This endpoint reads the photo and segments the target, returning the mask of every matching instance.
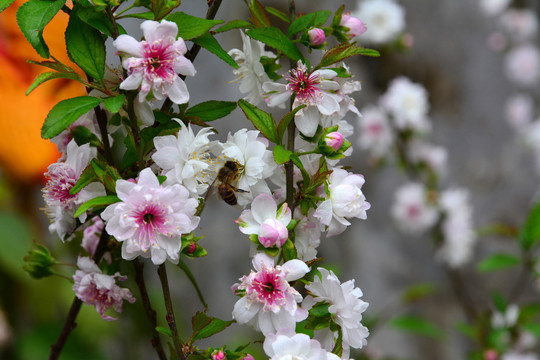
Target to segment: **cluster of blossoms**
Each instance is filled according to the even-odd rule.
[[[299,357],[313,359],[340,359],[332,350],[339,343],[341,358],[349,358],[351,348],[363,348],[369,333],[360,321],[369,304],[361,300],[362,292],[351,280],[342,284],[332,272],[319,268],[320,276],[309,282],[306,278],[311,269],[306,262],[315,259],[323,232],[330,238],[345,231],[353,218],[366,219],[370,205],[362,191],[364,176],[345,170],[338,162],[352,153],[351,143],[346,140],[353,128],[345,118],[350,113],[360,117],[353,95],[361,89],[360,82],[353,79],[347,66],[341,62],[331,68],[310,68],[302,59],[283,77],[265,72],[264,62],[279,63],[275,54],[264,49],[264,44],[249,37],[241,30],[244,50],[232,49],[229,53],[239,66],[233,71],[248,104],[282,108],[293,97],[294,121],[297,130],[294,142],[301,164],[293,171],[293,184],[287,184],[284,168],[276,162],[268,136],[256,130],[241,129],[228,135],[224,142],[210,139],[214,132],[209,126],[195,132],[190,122],[171,116],[164,134],[157,132],[141,151],[131,154],[139,160],[130,162],[125,156],[121,168],[123,175],[103,160],[103,148],[99,125],[88,112],[54,139],[63,154],[59,162],[49,167],[44,195],[52,222],[51,228],[64,240],[77,230],[83,232],[82,248],[95,259],[104,258],[110,263],[120,258],[129,261],[142,257],[161,267],[167,260],[177,265],[182,254],[192,254],[197,248],[192,232],[199,226],[200,215],[213,187],[218,188],[218,195],[229,204],[243,209],[236,222],[252,242],[250,253],[254,269],[231,288],[240,297],[231,314],[238,323],[251,325],[265,336],[264,349],[272,359]],[[131,108],[117,110],[121,117],[129,117],[132,109],[138,120],[130,126],[110,128],[110,134],[122,128],[122,135],[133,133],[133,125],[146,132],[160,127],[163,120],[156,118],[151,107],[155,101],[167,99],[176,104],[186,104],[190,95],[182,77],[196,75],[195,67],[185,56],[187,49],[175,22],[147,20],[141,24],[143,38],[140,42],[128,34],[119,35],[113,42],[125,71],[123,77],[115,74],[109,90],[138,91]],[[115,284],[126,278],[118,273],[106,274],[109,268],[80,255],[73,288],[80,300],[94,307],[106,321],[115,319],[104,313],[111,307],[120,313],[123,300],[135,301],[130,291]],[[317,331],[317,340],[294,332],[298,322],[306,320],[317,304],[327,305],[332,321]],[[336,27],[341,37],[353,43],[361,40],[366,28],[362,21],[349,13],[344,13]],[[366,18],[374,22],[373,29],[381,28],[370,42],[388,41],[402,30],[400,26],[391,28],[380,19],[376,22],[378,7],[370,2],[366,4]],[[304,31],[312,49],[323,49],[326,44],[326,30],[314,27]],[[87,128],[85,137],[94,141],[77,146],[75,132]],[[309,295],[305,299],[293,284],[302,278]],[[286,202],[287,186],[294,186],[296,204]],[[226,355],[222,348],[208,354],[213,359],[223,359]],[[391,1],[384,4],[399,16],[401,9]],[[99,205],[89,204],[80,215],[77,209],[90,200]],[[102,106],[101,110],[111,121],[112,115]]]
[[[520,139],[530,150],[535,160],[535,171],[540,174],[540,148],[538,140],[540,136],[540,123],[538,119],[538,107],[535,101],[536,91],[540,82],[540,49],[537,44],[536,40],[539,34],[540,26],[536,12],[533,8],[525,7],[516,8],[510,7],[511,1],[493,1],[494,5],[487,2],[482,3],[482,10],[488,16],[495,17],[497,27],[488,38],[488,46],[491,50],[504,53],[504,73],[511,84],[513,92],[508,98],[505,105],[505,118]]]

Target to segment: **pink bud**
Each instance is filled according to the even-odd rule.
[[[247,354],[242,360],[254,360],[254,358],[251,354]]]
[[[222,360],[226,358],[226,356],[223,350],[215,350],[211,355],[212,360]]]
[[[194,252],[196,249],[196,243],[194,242],[192,242],[189,246],[188,254],[189,252],[190,254]]]
[[[259,231],[258,238],[261,244],[265,247],[270,247],[275,245],[281,247],[286,241],[288,237],[288,231],[285,225],[279,221],[275,219],[267,219],[262,223]]]
[[[337,151],[342,147],[344,139],[342,134],[338,132],[331,132],[325,136],[324,140],[326,144],[327,145],[331,147],[336,151]]]
[[[310,40],[310,45],[315,46],[322,45],[325,41],[325,35],[324,30],[323,30],[319,28],[313,28],[308,31],[308,35]]]
[[[353,38],[360,35],[364,33],[367,29],[363,22],[361,20],[350,15],[350,12],[347,12],[343,14],[341,18],[340,25],[349,28],[348,34],[349,38]]]
[[[489,349],[484,352],[484,359],[487,360],[496,360],[498,359],[498,355],[496,351],[492,349]]]

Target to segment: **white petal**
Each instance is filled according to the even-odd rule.
[[[134,72],[134,73],[128,76],[120,85],[120,89],[127,90],[134,90],[138,89],[141,84],[143,77],[142,72]]]
[[[323,93],[322,101],[318,104],[317,103],[317,107],[322,114],[326,115],[330,115],[340,110],[339,103],[339,101],[333,96],[329,94],[325,94]]]
[[[178,33],[178,29],[176,23],[165,20],[162,20],[161,23],[155,21],[147,20],[141,24],[141,28],[143,32],[146,41],[150,43],[171,37],[174,39],[176,39]]]
[[[189,93],[186,85],[184,81],[180,77],[176,77],[173,83],[166,87],[166,94],[173,103],[179,104],[183,104],[189,102]]]
[[[232,317],[240,324],[244,324],[249,322],[257,313],[260,309],[262,305],[258,303],[249,303],[245,297],[243,297],[235,303],[232,314]]]
[[[293,259],[288,261],[281,266],[282,270],[286,272],[285,279],[288,281],[292,281],[297,280],[301,278],[309,272],[309,267],[302,261],[297,259]]]
[[[274,267],[274,259],[265,253],[258,253],[253,257],[252,262],[253,266],[255,270],[259,271],[263,268],[270,268]]]
[[[178,73],[184,75],[190,76],[194,76],[196,73],[196,71],[192,62],[183,56],[179,56],[175,61],[173,66],[173,70]]]
[[[152,126],[154,124],[155,120],[154,114],[152,108],[148,102],[146,101],[142,101],[136,100],[138,101],[134,101],[134,110],[137,117],[140,121],[144,127]]]
[[[144,56],[142,47],[139,41],[131,36],[125,34],[121,34],[123,35],[118,36],[116,40],[113,41],[113,46],[115,46],[119,52],[120,52],[132,55],[136,57],[142,58]]]
[[[145,168],[140,172],[139,177],[137,184],[152,188],[159,188],[160,186],[159,181],[156,176],[152,171],[150,168]]]
[[[275,201],[272,196],[265,194],[259,194],[253,201],[251,209],[252,210],[252,214],[255,220],[261,225],[265,220],[270,219],[276,219],[277,206]]]

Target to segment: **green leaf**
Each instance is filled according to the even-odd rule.
[[[0,0],[0,13],[11,5],[15,0]]]
[[[60,62],[53,57],[54,61],[44,60],[46,61],[41,61],[27,60],[27,62],[32,64],[49,68],[54,70],[58,72],[74,72],[74,70],[70,67]]]
[[[301,31],[308,30],[310,26],[317,27],[323,24],[328,18],[331,14],[331,11],[326,10],[324,11],[319,11],[314,13],[310,13],[299,17],[294,20],[289,27],[287,33],[288,36],[291,36]]]
[[[103,81],[105,65],[105,60],[106,54],[104,41],[100,32],[84,22],[75,14],[78,10],[76,7],[73,8],[65,35],[67,49],[71,59],[83,70],[91,77],[101,83]]]
[[[122,107],[124,103],[125,99],[125,95],[121,94],[120,95],[113,97],[106,98],[104,102],[105,107],[112,113],[118,113]]]
[[[317,69],[330,66],[331,65],[353,56],[358,55],[377,57],[380,55],[377,50],[369,49],[357,46],[353,44],[342,43],[334,47],[326,52],[323,56],[320,63],[316,68]]]
[[[273,150],[274,159],[278,165],[280,165],[290,161],[291,154],[294,154],[289,150],[285,149],[282,145],[276,145]]]
[[[199,37],[192,39],[194,43],[199,45],[217,56],[231,66],[238,69],[239,66],[231,56],[225,51],[214,37],[209,32]]]
[[[180,5],[181,1],[182,0],[151,0],[152,8],[152,12],[154,13],[154,17],[156,21],[159,21],[165,17],[173,10]]]
[[[419,317],[411,315],[402,315],[393,318],[388,324],[395,329],[407,332],[424,335],[435,338],[442,338],[444,334],[442,330],[434,324],[427,321]]]
[[[258,27],[263,27],[270,26],[270,22],[262,5],[258,0],[249,0],[248,4],[248,8],[252,16],[253,23]]]
[[[99,179],[95,172],[93,166],[89,165],[84,169],[77,182],[69,191],[69,195],[74,195],[81,191],[82,189],[92,182],[93,182]]]
[[[18,9],[16,16],[18,25],[27,40],[41,57],[46,58],[50,57],[49,49],[43,38],[43,31],[45,27],[55,16],[65,3],[65,0],[56,0],[52,1],[42,0],[29,0]]]
[[[226,321],[216,318],[210,317],[211,321],[207,325],[197,332],[197,333],[193,338],[193,340],[198,340],[202,339],[207,338],[222,331],[232,324],[235,320]]]
[[[234,29],[249,29],[254,28],[252,24],[244,20],[233,20],[215,30],[214,33],[220,33],[228,31]]]
[[[41,129],[41,136],[45,139],[49,139],[58,135],[81,116],[91,110],[102,102],[102,99],[90,96],[81,96],[64,100],[63,100],[56,104],[50,111]]]
[[[25,255],[32,246],[32,239],[36,238],[35,228],[29,221],[22,216],[13,212],[8,212],[6,208],[0,210],[0,246],[4,250],[0,252],[0,268],[4,274],[12,277],[12,279],[22,286],[23,282],[28,279],[27,275],[21,270],[24,264],[23,259]]]
[[[163,327],[159,326],[158,326],[154,329],[158,332],[172,338],[173,335],[172,334],[171,330],[168,328]]]
[[[528,250],[538,243],[540,239],[540,201],[538,201],[530,212],[526,221],[520,232],[519,237],[519,242],[521,246],[524,250]]]
[[[282,246],[283,255],[284,261],[287,261],[292,260],[297,258],[297,251],[293,242],[289,239],[287,239],[287,240]]]
[[[55,79],[63,78],[64,79],[70,79],[78,81],[84,84],[86,83],[75,73],[73,72],[66,73],[64,72],[45,72],[37,75],[33,82],[30,86],[25,93],[25,95],[29,95],[32,91],[42,84],[50,80]]]
[[[246,34],[252,38],[260,41],[277,50],[281,52],[292,60],[297,61],[304,58],[301,53],[293,42],[279,29],[275,27],[262,27],[264,28],[259,28],[248,30]]]
[[[167,20],[175,22],[178,26],[178,36],[185,40],[189,40],[200,37],[205,34],[213,27],[224,22],[223,20],[212,20],[200,18],[189,15],[182,12],[176,12],[166,17]]]
[[[421,300],[430,295],[434,293],[437,289],[435,284],[431,283],[423,283],[412,286],[408,287],[402,296],[403,302],[406,304]]]
[[[190,108],[185,112],[185,116],[197,117],[203,121],[212,121],[226,116],[232,112],[237,106],[237,102],[227,101],[222,101],[210,100],[196,105]]]
[[[193,274],[187,265],[180,259],[177,265],[186,275],[194,287],[201,302],[204,307],[207,308],[208,306],[205,300],[201,290]]]
[[[87,143],[95,147],[101,147],[101,142],[97,136],[97,135],[90,131],[87,127],[83,126],[77,126],[71,130],[71,134],[76,143],[80,146]]]
[[[312,307],[309,311],[309,314],[316,317],[325,317],[330,315],[329,308],[330,304],[329,304],[325,302],[318,302],[317,304]]]
[[[275,16],[285,22],[288,23],[290,22],[288,15],[281,11],[272,7],[268,6],[265,7],[266,12],[267,12]]]
[[[477,265],[477,270],[483,272],[494,271],[499,270],[518,265],[520,262],[520,260],[514,256],[507,254],[501,253],[497,253],[499,254],[494,254],[485,259]]]
[[[277,127],[273,118],[271,114],[269,114],[258,108],[254,105],[242,99],[237,102],[246,116],[261,133],[269,140],[274,143],[278,143],[277,132]]]
[[[74,217],[78,217],[84,213],[86,211],[91,208],[109,205],[120,201],[120,199],[115,195],[106,195],[108,196],[103,196],[95,198],[92,199],[80,205],[80,206],[77,210],[74,215]]]
[[[469,337],[474,340],[476,340],[478,336],[478,330],[473,326],[464,322],[461,322],[456,324],[456,329],[465,335]]]
[[[524,324],[523,327],[526,331],[532,334],[537,338],[540,339],[540,324],[536,322],[531,322],[533,323]]]
[[[302,109],[306,107],[305,103],[295,108],[286,114],[280,121],[277,128],[278,134],[279,143],[282,143],[282,140],[286,130],[290,122],[295,116],[296,113]]]
[[[110,20],[104,11],[98,11],[93,7],[82,7],[78,9],[77,14],[82,21],[94,28],[100,31],[108,36],[112,37],[114,32],[114,27]],[[119,34],[126,34],[125,29],[121,25],[117,23]],[[153,14],[152,17],[153,20]]]
[[[150,11],[148,12],[140,13],[128,14],[122,15],[122,18],[134,18],[146,20],[155,20],[154,13]]]

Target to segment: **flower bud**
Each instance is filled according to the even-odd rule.
[[[324,30],[323,30],[319,28],[313,28],[308,31],[308,36],[310,41],[310,45],[314,46],[318,46],[323,44],[325,41],[325,35]]]
[[[350,15],[350,12],[347,12],[343,14],[341,18],[340,25],[349,28],[348,35],[349,38],[353,38],[358,36],[364,33],[367,29],[363,22],[359,19]]]
[[[258,236],[259,242],[265,247],[269,247],[274,246],[281,247],[286,241],[288,237],[288,231],[285,225],[279,221],[275,219],[266,219],[261,225]]]
[[[337,151],[342,147],[344,140],[343,136],[341,133],[337,132],[331,132],[325,136],[324,140],[326,144],[327,145],[331,147],[336,151]]]
[[[212,360],[222,360],[226,358],[226,356],[223,350],[219,349],[221,350],[214,350],[211,355]]]
[[[37,245],[39,249],[34,249],[30,250],[28,254],[24,258],[25,263],[23,268],[32,278],[37,279],[43,278],[54,274],[50,267],[54,265],[58,262],[52,256],[47,248],[41,245]]]
[[[247,354],[242,360],[254,360],[254,358],[251,354]]]

